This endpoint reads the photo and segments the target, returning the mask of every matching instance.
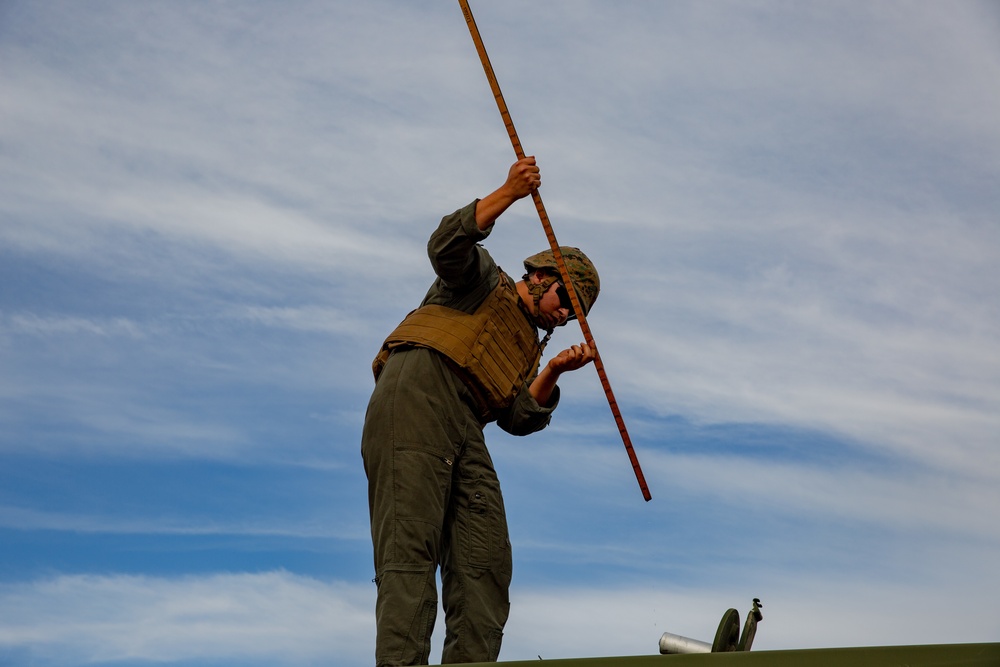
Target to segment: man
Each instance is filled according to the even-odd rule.
[[[512,557],[499,482],[483,437],[483,427],[492,420],[512,435],[526,435],[546,427],[559,398],[558,377],[593,361],[594,351],[583,342],[557,354],[536,374],[542,349],[553,329],[574,317],[566,289],[559,279],[551,250],[526,259],[524,279],[516,283],[500,270],[479,242],[489,235],[497,218],[512,204],[540,186],[540,173],[534,158],[528,156],[512,165],[501,188],[444,218],[428,242],[428,253],[437,278],[421,303],[386,340],[373,366],[377,382],[369,404],[362,437],[362,454],[369,483],[369,501],[378,599],[376,606],[376,665],[428,665],[431,635],[437,610],[436,571],[440,564],[446,628],[442,663],[496,661],[508,612]],[[590,261],[577,248],[562,249],[585,314],[598,296],[599,278]],[[539,344],[538,327],[548,332]]]

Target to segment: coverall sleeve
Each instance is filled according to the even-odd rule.
[[[492,226],[485,231],[479,229],[475,220],[475,212],[478,199],[451,214],[443,217],[437,229],[432,234],[427,245],[428,255],[433,269],[445,286],[453,289],[457,286],[476,281],[483,272],[481,265],[481,253],[476,251],[476,245],[487,237],[492,230]]]
[[[544,429],[550,422],[552,413],[558,404],[560,395],[558,385],[554,389],[551,398],[551,404],[547,407],[539,405],[532,396],[525,385],[515,399],[511,406],[497,415],[497,425],[511,435],[521,436],[530,434]]]

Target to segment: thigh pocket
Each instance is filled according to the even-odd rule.
[[[491,563],[491,544],[493,537],[493,520],[488,494],[482,488],[471,491],[468,504],[466,526],[467,558],[470,566],[480,568],[489,568]]]
[[[445,512],[451,491],[453,462],[448,456],[426,450],[401,446],[394,452],[392,486],[395,518],[424,521],[440,528],[443,524]]]

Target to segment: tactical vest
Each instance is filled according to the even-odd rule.
[[[536,372],[541,353],[536,327],[520,308],[520,297],[507,276],[500,270],[498,285],[472,314],[440,305],[425,305],[411,312],[386,339],[372,366],[376,382],[392,350],[407,347],[426,347],[437,351],[443,355],[451,368],[462,378],[475,396],[481,419],[485,422],[495,420],[494,411],[509,407],[524,384]]]

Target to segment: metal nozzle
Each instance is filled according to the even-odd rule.
[[[679,654],[712,653],[712,645],[705,642],[674,634],[669,632],[664,632],[659,641],[659,648],[660,654]]]

